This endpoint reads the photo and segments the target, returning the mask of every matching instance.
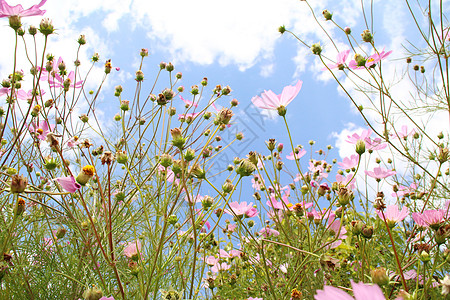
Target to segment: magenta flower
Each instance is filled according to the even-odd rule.
[[[125,256],[126,256],[131,259],[132,259],[136,258],[141,251],[142,246],[140,240],[138,240],[134,242],[129,242],[123,251]]]
[[[285,157],[289,160],[300,159],[302,157],[306,154],[306,150],[302,149],[300,150],[299,151],[299,152],[294,154],[294,152],[292,152],[288,155]]]
[[[383,142],[380,138],[371,139],[370,137],[369,137],[365,139],[365,141],[366,149],[371,150],[381,150],[387,147],[387,144]]]
[[[29,127],[30,132],[34,132],[40,140],[45,140],[49,132],[50,133],[55,127],[55,125],[48,125],[50,124],[46,121],[42,121],[38,124],[32,123]]]
[[[422,227],[430,227],[434,229],[438,229],[443,221],[444,221],[444,217],[446,213],[446,211],[441,209],[437,210],[427,210],[422,213],[412,213],[412,217],[416,224]]]
[[[185,99],[180,95],[181,96],[179,96],[182,101],[186,104],[186,107],[188,107],[192,106],[196,108],[198,107],[198,104],[192,101]]]
[[[368,138],[369,138],[372,133],[372,130],[370,129],[366,129],[368,130],[363,130],[361,134],[359,136],[357,133],[353,133],[351,136],[347,136],[348,139],[345,141],[351,144],[356,144],[359,140],[363,140],[364,141]]]
[[[412,130],[408,131],[408,127],[407,125],[403,125],[401,128],[401,130],[396,133],[398,134],[389,134],[395,138],[400,138],[405,139],[409,136],[411,136],[415,134],[416,130],[413,128]]]
[[[351,283],[353,290],[354,298],[345,292],[340,289],[336,288],[332,286],[324,286],[324,290],[316,290],[317,294],[314,296],[315,300],[327,300],[331,299],[342,300],[384,300],[386,299],[381,289],[378,285],[366,284],[362,282],[358,283],[351,281]]]
[[[264,187],[264,181],[259,175],[255,175],[253,179],[252,177],[251,183],[252,181],[252,188],[256,189],[257,190],[261,190],[261,187]]]
[[[58,74],[55,74],[55,78],[49,77],[48,80],[50,87],[63,88],[64,88],[64,84],[68,79],[69,85],[70,87],[77,88],[81,88],[82,86],[83,81],[81,81],[75,82],[75,75],[74,71],[71,71],[65,79]]]
[[[213,256],[208,256],[205,260],[205,261],[208,265],[212,266],[218,263],[219,262],[219,258],[217,258]]]
[[[383,50],[382,52],[373,54],[367,58],[364,65],[359,67],[355,60],[350,61],[349,64],[349,68],[354,69],[361,69],[368,68],[374,65],[384,59],[392,53],[392,51],[387,52],[387,53]]]
[[[240,216],[253,217],[257,215],[258,213],[257,209],[253,207],[253,203],[251,201],[247,206],[247,202],[238,203],[237,201],[229,203],[229,206],[231,210],[227,209],[223,211],[228,214],[233,216],[235,215],[239,217]]]
[[[405,195],[413,192],[417,189],[418,185],[415,183],[413,183],[409,186],[411,187],[401,186],[403,185],[398,186],[398,191],[393,193],[392,194],[393,197],[401,197]]]
[[[367,175],[374,178],[378,180],[392,176],[396,174],[396,171],[388,170],[381,167],[375,167],[373,171],[369,171],[365,170],[366,175]]]
[[[15,6],[11,6],[7,4],[5,0],[0,0],[0,18],[5,17],[17,16],[20,17],[34,16],[43,15],[47,11],[43,10],[40,10],[40,7],[45,4],[46,0],[42,0],[39,4],[31,6],[31,7],[27,9],[23,9],[22,5],[19,4]]]
[[[335,248],[339,246],[342,242],[341,240],[345,239],[348,237],[346,235],[347,231],[340,221],[336,219],[334,215],[331,215],[328,219],[328,230],[330,230],[334,233],[338,240],[330,244],[329,248]]]
[[[264,237],[277,236],[280,234],[278,231],[267,226],[263,228],[258,233]]]
[[[222,270],[228,270],[231,266],[224,262],[220,264],[218,263],[216,263],[211,269],[211,270],[213,273],[217,273]]]
[[[286,86],[280,95],[276,95],[275,93],[270,90],[269,91],[265,91],[260,95],[262,97],[256,96],[251,99],[252,103],[259,108],[264,109],[276,110],[281,107],[285,107],[296,97],[302,86],[302,81],[298,80],[297,84],[294,86]]]
[[[340,168],[345,169],[350,169],[354,168],[358,165],[359,159],[359,155],[355,154],[354,154],[349,157],[345,157],[342,162],[339,162],[338,164]]]
[[[193,113],[179,114],[178,116],[178,120],[185,120],[189,118],[194,119],[199,115],[204,114],[201,112],[196,112],[198,113]]]
[[[356,186],[355,187],[356,182],[355,177],[354,179],[353,174],[348,174],[345,176],[340,174],[336,174],[336,182],[337,182],[343,186],[345,186],[353,190]]]
[[[337,61],[336,63],[327,65],[328,69],[333,69],[338,68],[339,70],[343,70],[347,59],[350,52],[350,50],[346,50],[339,53],[338,53],[337,57]],[[327,70],[327,68],[326,67],[321,70]]]
[[[389,227],[392,228],[399,222],[406,218],[409,214],[409,210],[405,205],[400,212],[397,205],[387,205],[386,211],[384,211],[384,216],[386,220]],[[376,212],[381,219],[385,219],[383,218],[383,214],[381,211],[377,210]]]
[[[63,188],[70,193],[74,193],[75,192],[82,187],[81,186],[81,185],[77,183],[74,177],[73,176],[70,176],[66,177],[60,177],[53,179],[56,181],[60,184],[62,188]]]

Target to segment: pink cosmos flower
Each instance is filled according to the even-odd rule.
[[[30,132],[34,132],[40,140],[45,140],[49,132],[50,133],[55,127],[55,125],[48,125],[50,124],[46,121],[42,121],[38,124],[32,123],[29,127]]]
[[[0,18],[5,17],[17,16],[21,17],[34,16],[43,15],[47,11],[43,10],[40,10],[40,7],[45,4],[46,0],[42,0],[39,4],[31,6],[31,7],[27,9],[23,9],[22,5],[19,4],[15,6],[11,6],[7,4],[5,0],[0,0]]]
[[[26,92],[25,91],[21,89],[22,90],[17,91],[17,99],[24,100],[29,100],[33,99],[33,90],[28,90],[30,91]],[[34,96],[34,99],[39,98],[46,93],[44,92],[46,91],[41,90],[39,95]]]
[[[285,157],[289,160],[300,159],[302,157],[306,154],[306,150],[304,149],[300,149],[298,153],[294,154],[294,152],[292,152],[288,155]]]
[[[392,53],[392,50],[388,52],[386,52],[383,50],[382,52],[373,54],[366,59],[365,65],[359,67],[355,60],[351,60],[349,63],[349,68],[354,69],[361,69],[368,68],[374,65],[384,59]]]
[[[409,136],[411,136],[415,134],[416,130],[414,128],[409,131],[408,132],[408,127],[407,125],[403,125],[401,128],[401,130],[396,133],[398,134],[389,134],[394,138],[400,138],[405,139]]]
[[[339,70],[343,70],[347,59],[350,52],[350,50],[346,50],[339,53],[338,53],[337,57],[337,61],[336,63],[327,65],[327,66],[329,69],[333,69],[338,68]],[[327,68],[325,67],[321,70],[327,70]]]
[[[198,104],[192,101],[184,99],[181,95],[179,96],[182,101],[186,104],[186,107],[188,107],[192,106],[196,108],[198,107]]]
[[[383,212],[389,227],[393,227],[399,222],[406,218],[409,214],[409,209],[405,206],[404,205],[401,211],[399,211],[398,205],[387,205],[386,211],[382,212],[378,210],[376,212],[381,219],[383,220]]]
[[[401,197],[405,195],[413,192],[417,189],[418,185],[416,183],[412,183],[409,187],[403,186],[402,185],[398,186],[398,191],[393,193],[392,194],[393,197]]]
[[[329,217],[328,222],[328,230],[329,230],[333,231],[335,235],[336,235],[338,240],[329,245],[329,248],[335,248],[339,246],[342,242],[341,240],[348,238],[345,234],[348,232],[347,231],[343,225],[341,227],[341,223],[334,215]]]
[[[158,167],[157,168],[160,173],[161,174],[166,176],[166,180],[169,182],[173,182],[175,178],[175,174],[174,173],[171,169],[163,167],[162,165],[158,165]]]
[[[178,120],[182,120],[182,119],[184,120],[189,118],[194,119],[199,115],[204,114],[201,112],[196,112],[198,113],[193,113],[179,114],[178,116]]]
[[[267,226],[263,228],[258,233],[264,237],[277,236],[279,236],[280,233],[278,231]]]
[[[62,188],[63,188],[70,193],[74,193],[75,192],[82,187],[81,186],[81,185],[77,183],[74,177],[73,176],[70,176],[66,177],[60,177],[53,179],[56,181],[60,184]]]
[[[71,71],[65,79],[58,74],[57,75],[56,73],[54,78],[50,77],[48,79],[50,86],[50,87],[63,88],[65,80],[69,80],[70,84],[69,86],[75,88],[81,88],[82,86],[83,81],[81,81],[75,82],[75,75],[74,71]]]
[[[226,270],[230,269],[231,266],[224,262],[220,264],[218,263],[216,263],[211,269],[211,270],[213,273],[217,273],[222,270]]]
[[[258,213],[257,209],[253,207],[253,203],[251,201],[247,206],[247,202],[238,203],[236,200],[235,202],[231,202],[229,205],[230,209],[225,209],[224,212],[230,215],[235,216],[233,215],[240,216],[253,217],[257,215]]]
[[[345,176],[344,176],[340,174],[336,174],[336,182],[337,182],[343,186],[345,186],[353,190],[356,186],[355,187],[356,182],[355,177],[354,179],[353,174],[348,174]]]
[[[227,232],[232,233],[236,230],[237,226],[236,224],[227,224],[226,228]]]
[[[376,138],[372,139],[368,137],[365,140],[366,149],[371,150],[381,150],[387,147],[387,144],[383,142],[380,138]]]
[[[388,170],[381,167],[375,167],[373,171],[369,171],[365,170],[366,175],[367,175],[374,178],[378,180],[392,176],[396,174],[396,171]]]
[[[124,251],[124,255],[131,259],[137,256],[141,251],[142,246],[140,240],[138,240],[134,242],[129,242],[123,251]]]
[[[444,220],[444,217],[447,211],[440,209],[438,210],[426,210],[422,213],[412,213],[412,217],[416,224],[422,227],[430,227],[435,228],[437,229]]]
[[[279,201],[278,202],[273,194],[273,197],[272,195],[268,201],[267,199],[266,205],[273,208],[273,209],[284,210],[291,210],[293,209],[293,205],[289,202],[288,197],[285,193],[282,197],[283,198]]]
[[[362,282],[358,283],[351,281],[351,283],[353,290],[354,298],[342,290],[332,286],[324,286],[324,290],[316,290],[317,293],[314,297],[315,300],[328,300],[332,299],[345,300],[384,300],[386,299],[381,289],[378,285],[366,284]]]
[[[76,146],[82,142],[77,136],[75,136],[73,137],[67,141],[67,144],[66,144],[68,148],[72,148]]]
[[[354,168],[358,165],[359,159],[359,155],[355,154],[354,154],[349,157],[345,157],[342,162],[338,162],[339,167],[343,169],[350,169]]]
[[[294,86],[286,86],[280,95],[276,95],[275,93],[270,90],[269,91],[265,91],[260,95],[262,97],[256,96],[251,99],[252,103],[259,108],[264,109],[276,110],[283,105],[285,107],[296,97],[302,86],[302,81],[298,80],[297,84]]]
[[[360,140],[361,140],[365,141],[367,137],[368,139],[372,133],[372,130],[370,129],[366,129],[368,130],[363,130],[361,134],[359,136],[357,133],[353,133],[351,136],[347,136],[348,139],[345,141],[351,144],[355,144]]]
[[[256,189],[257,190],[261,190],[261,186],[262,188],[264,185],[264,181],[259,175],[255,175],[253,179],[252,177],[251,183],[252,181],[252,188]]]
[[[208,265],[212,266],[218,263],[219,262],[219,258],[217,258],[213,256],[208,256],[205,260],[205,261]]]

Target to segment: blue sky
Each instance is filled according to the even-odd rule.
[[[124,0],[48,0],[43,7],[47,12],[44,17],[51,18],[58,34],[51,37],[49,51],[57,57],[62,56],[66,62],[74,61],[77,47],[76,40],[80,34],[86,34],[87,44],[80,53],[84,68],[94,52],[99,52],[102,62],[110,58],[114,67],[121,67],[108,80],[101,99],[105,106],[104,122],[112,122],[106,106],[113,97],[114,85],[122,84],[131,99],[134,86],[134,74],[138,66],[140,48],[148,48],[150,56],[145,59],[143,71],[148,79],[144,84],[150,86],[161,61],[173,62],[175,70],[183,73],[182,85],[188,90],[191,85],[200,83],[202,77],[208,77],[210,90],[217,84],[228,85],[233,89],[232,96],[240,102],[239,109],[235,111],[238,129],[244,132],[250,141],[238,148],[233,156],[243,156],[251,150],[265,151],[264,141],[272,137],[288,145],[285,129],[281,117],[269,118],[251,104],[250,98],[270,89],[279,94],[284,86],[293,84],[299,79],[303,81],[303,87],[296,99],[288,107],[287,117],[292,131],[294,144],[307,144],[309,140],[317,141],[316,151],[329,145],[337,148],[331,156],[339,159],[350,154],[354,150],[343,142],[348,134],[363,129],[365,124],[350,103],[342,94],[329,74],[321,70],[322,66],[309,49],[301,45],[290,34],[280,35],[277,29],[280,25],[284,25],[310,44],[321,40],[326,55],[333,59],[337,53],[314,20],[306,3],[292,0],[239,0],[222,1],[202,0],[186,1],[178,0],[166,1]],[[398,73],[405,67],[402,44],[417,33],[411,29],[411,19],[406,13],[403,1],[376,1],[374,36],[378,49],[395,50],[385,64],[388,77]],[[360,0],[329,1],[311,1],[312,8],[316,13],[321,25],[328,29],[341,50],[347,49],[346,36],[329,22],[324,22],[321,12],[325,8],[334,13],[333,18],[342,27],[348,26],[352,28],[355,39],[359,42],[364,23]],[[1,47],[0,52],[0,73],[10,74],[12,47]],[[12,45],[13,34],[5,19],[0,33],[7,45]],[[99,64],[91,78],[92,88],[96,87],[102,76],[103,64]],[[26,25],[38,25],[40,17],[22,19]],[[21,3],[26,9],[38,1],[10,1],[9,4]],[[407,89],[407,85],[401,86],[394,92],[401,96]],[[350,82],[345,79],[344,84],[349,88]]]

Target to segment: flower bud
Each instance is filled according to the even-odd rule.
[[[346,27],[345,26],[344,31],[347,35],[350,35],[351,33],[351,28],[350,27]]]
[[[26,188],[28,183],[28,179],[22,175],[19,175],[17,174],[12,176],[11,181],[10,191],[13,193],[20,193],[24,192]]]
[[[281,116],[285,116],[287,111],[285,106],[281,105],[277,108],[278,115]]]
[[[326,21],[332,20],[332,13],[329,12],[329,11],[325,9],[322,13]]]
[[[213,198],[207,195],[203,197],[202,202],[202,206],[204,210],[208,210],[212,205],[213,203]]]
[[[351,229],[353,234],[356,235],[360,235],[362,231],[362,230],[365,226],[365,225],[362,221],[358,220],[354,220],[356,221],[351,221]]]
[[[234,189],[234,185],[232,183],[228,178],[227,181],[222,185],[222,189],[225,193],[229,193]]]
[[[184,156],[185,160],[188,161],[188,162],[193,160],[194,158],[195,160],[195,151],[193,149],[189,148],[188,148],[185,153]]]
[[[149,49],[143,48],[140,50],[140,56],[143,57],[147,57],[149,55],[148,50]]]
[[[109,74],[110,73],[112,68],[111,59],[109,59],[105,62],[104,69],[105,74]]]
[[[238,132],[237,134],[236,132],[236,139],[240,141],[241,140],[245,137],[244,136],[242,132]]]
[[[17,31],[18,36],[19,36],[23,37],[25,34],[25,30],[24,29],[20,27]]]
[[[196,178],[199,179],[205,179],[206,177],[206,173],[198,164],[194,164],[191,168],[190,170],[190,174]]]
[[[284,25],[282,27],[281,25],[278,29],[278,30],[282,35],[286,30],[286,29]]]
[[[18,216],[22,215],[25,210],[25,200],[19,197],[16,203],[14,210],[14,214],[17,216]]]
[[[83,296],[84,299],[87,300],[100,300],[98,299],[102,298],[103,294],[101,290],[95,286],[84,291]]]
[[[45,36],[47,36],[53,33],[54,32],[54,28],[52,22],[49,18],[44,18],[40,23],[39,31]]]
[[[428,263],[431,259],[431,257],[428,252],[424,251],[422,251],[419,255],[420,260],[424,263]]]
[[[144,79],[144,74],[141,70],[137,70],[135,74],[136,78],[135,76],[135,79],[137,82],[142,82]]]
[[[322,49],[320,45],[320,43],[314,43],[311,47],[311,49],[312,53],[316,55],[320,55],[322,51]]]
[[[9,17],[9,23],[10,27],[14,29],[16,31],[22,26],[21,19],[21,17],[16,15],[14,15]]]
[[[44,157],[44,167],[48,170],[50,171],[55,169],[58,165],[57,161],[52,157],[50,156],[46,156],[48,157]]]
[[[230,109],[226,108],[222,108],[217,115],[216,120],[218,123],[218,125],[225,124],[225,125],[229,123],[233,115],[233,113]]]
[[[369,42],[369,43],[373,41],[373,37],[370,31],[366,29],[366,31],[365,29],[361,35],[363,41],[365,42]]]
[[[186,140],[182,135],[182,132],[180,128],[174,128],[172,129],[171,130],[172,140],[172,144],[176,147],[181,149],[184,145]]]
[[[373,226],[364,226],[361,231],[362,236],[367,239],[371,239],[373,235],[374,231]]]
[[[247,159],[242,159],[238,166],[236,168],[236,173],[240,175],[241,177],[250,176],[256,169],[255,165],[249,160]]]
[[[345,187],[341,187],[339,190],[338,197],[338,201],[341,206],[344,206],[348,204],[354,199],[354,195],[353,191]]]
[[[355,149],[356,153],[360,155],[360,156],[365,153],[365,141],[361,140],[358,140],[356,143],[356,147]]]
[[[123,111],[128,111],[129,109],[129,101],[127,100],[121,100],[120,109]]]
[[[160,62],[159,66],[160,68],[160,70],[162,70],[166,68],[166,63],[164,62]]]
[[[174,70],[174,67],[172,63],[170,61],[166,66],[166,71],[171,72]]]
[[[67,231],[64,227],[59,227],[56,232],[55,236],[59,239],[62,239],[65,235]]]
[[[197,85],[193,85],[191,88],[191,94],[196,95],[199,93],[199,89]]]
[[[128,160],[128,157],[125,151],[118,150],[116,153],[116,159],[119,164],[126,164]]]
[[[41,106],[39,105],[35,105],[32,110],[31,113],[31,114],[33,117],[37,117],[41,109]]]
[[[372,280],[372,282],[379,285],[380,286],[387,285],[389,282],[389,276],[388,276],[385,268],[381,267],[371,270],[370,272]]]
[[[275,148],[276,143],[275,139],[269,139],[269,141],[266,141],[266,144],[269,151],[273,151]]]

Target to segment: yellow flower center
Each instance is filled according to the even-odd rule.
[[[93,176],[95,171],[95,170],[94,166],[90,165],[86,165],[86,166],[82,168],[83,173],[89,176]]]
[[[44,130],[43,132],[43,129],[39,128],[35,131],[39,134],[43,134]]]

